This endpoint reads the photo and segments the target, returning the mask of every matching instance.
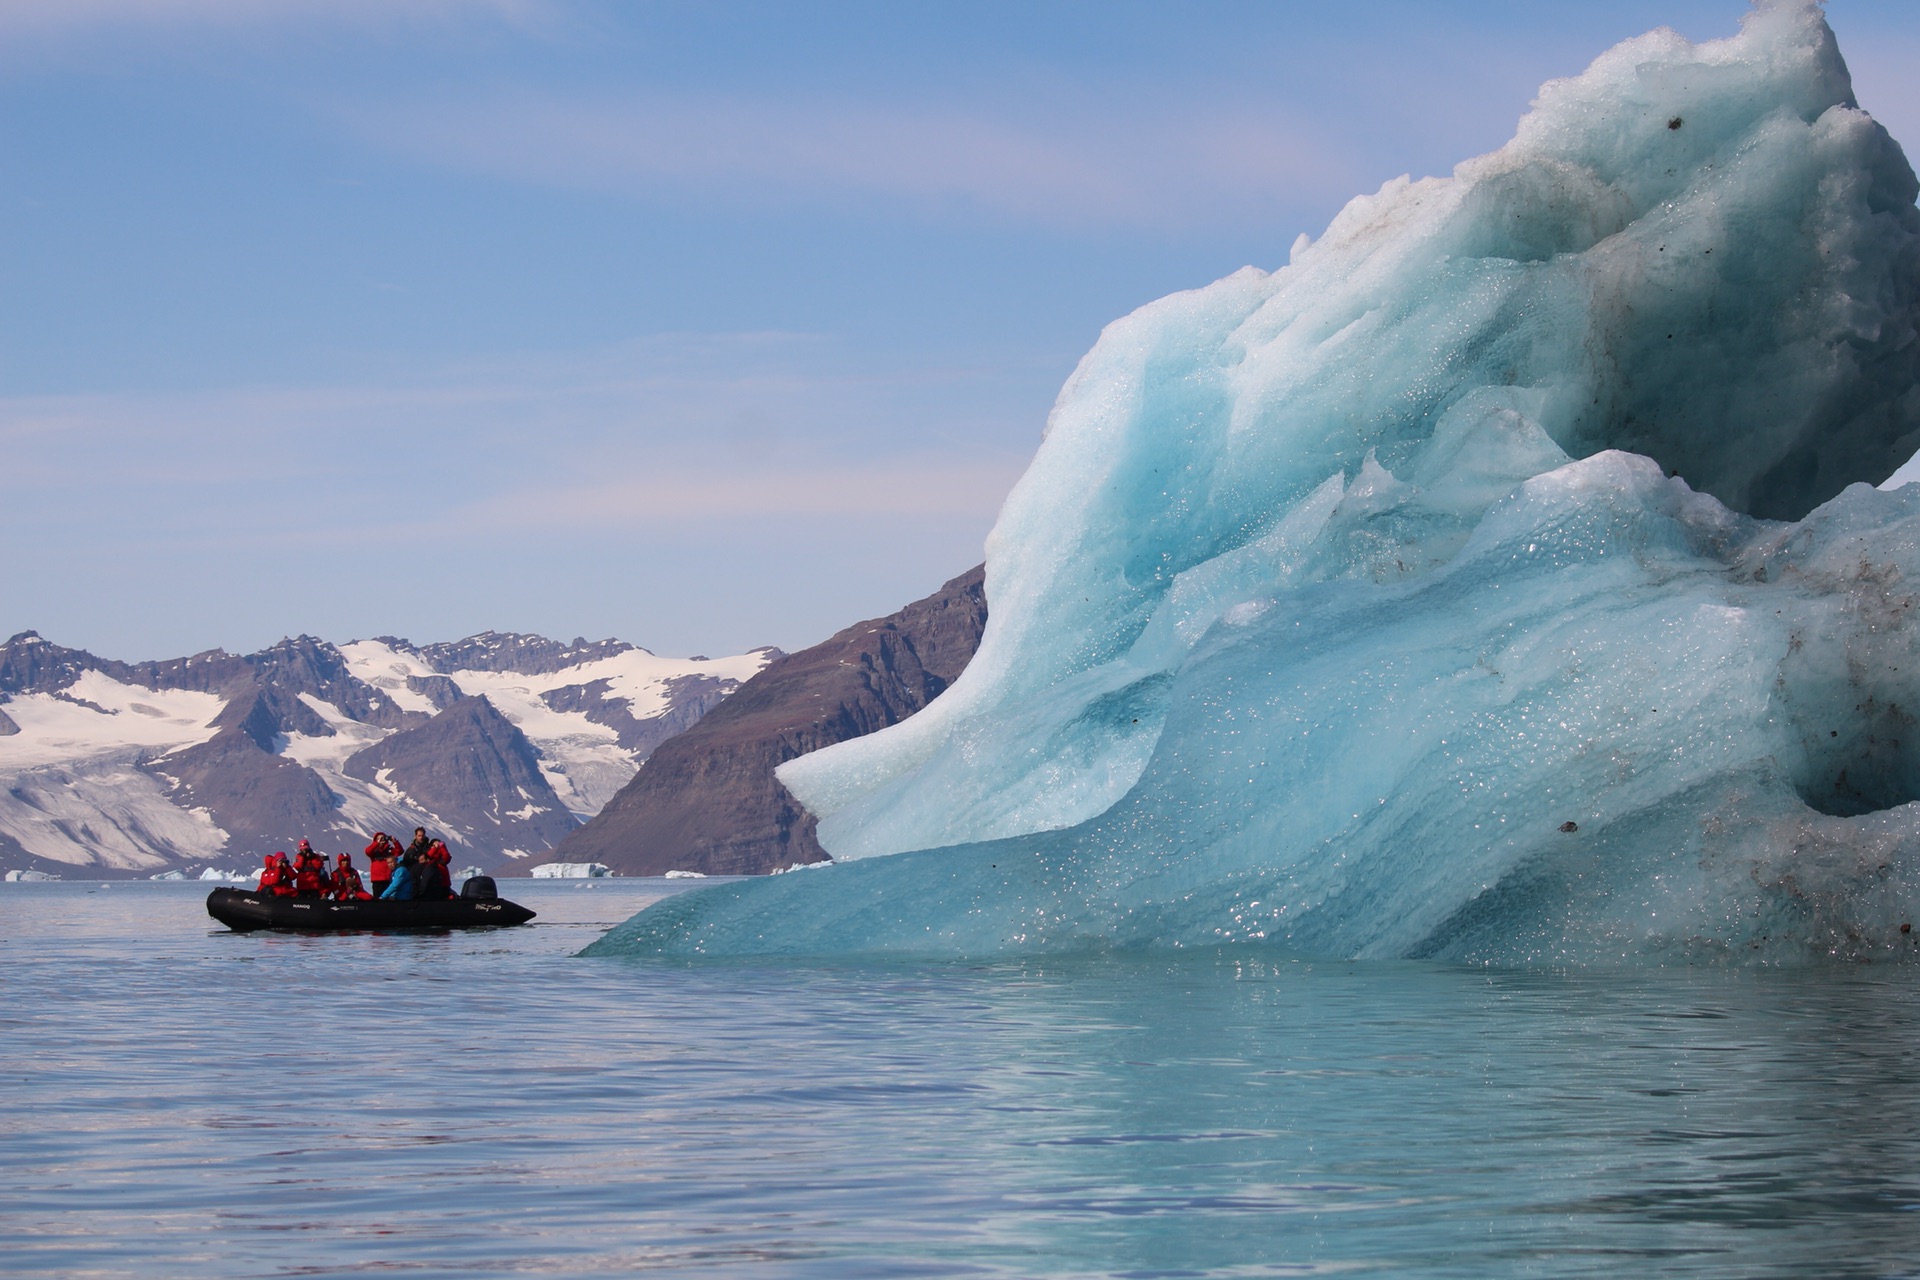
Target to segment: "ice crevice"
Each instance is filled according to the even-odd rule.
[[[1907,955],[1920,899],[1919,487],[1875,489],[1920,448],[1920,190],[1899,145],[1855,103],[1845,63],[1817,4],[1759,4],[1732,38],[1697,45],[1661,30],[1608,50],[1583,75],[1545,85],[1510,144],[1441,178],[1401,179],[1354,201],[1275,272],[1252,269],[1151,304],[1109,326],[1060,392],[1035,461],[1008,499],[988,543],[989,626],[972,664],[948,692],[904,724],[787,763],[779,777],[815,814],[836,866],[819,875],[707,888],[653,907],[599,945],[608,951],[961,954],[1252,944],[1314,954],[1575,963],[1654,956]]]

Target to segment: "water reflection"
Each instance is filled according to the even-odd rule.
[[[1138,967],[1127,973],[1027,972],[996,1011],[1031,1049],[1001,1077],[1002,1104],[1027,1117],[1030,1155],[1020,1163],[1057,1231],[1110,1258],[1129,1251],[1148,1266],[1226,1269],[1257,1256],[1268,1262],[1426,1270],[1524,1268],[1550,1258],[1552,1274],[1615,1274],[1626,1256],[1656,1261],[1662,1274],[1890,1274],[1906,1270],[1920,1240],[1914,1001],[1901,982],[1849,971],[1789,975],[1746,973],[1495,974],[1413,966],[1307,966],[1245,961]],[[1170,1215],[1190,1220],[1178,1231],[1112,1220]]]

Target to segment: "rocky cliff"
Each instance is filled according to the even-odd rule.
[[[757,874],[826,858],[813,836],[813,820],[774,778],[775,767],[795,756],[894,724],[924,707],[960,674],[976,649],[987,615],[980,567],[893,615],[857,624],[810,649],[776,659],[686,731],[658,746],[633,778],[593,819],[559,843],[554,860],[603,863],[626,875],[649,875],[676,869],[716,874]]]

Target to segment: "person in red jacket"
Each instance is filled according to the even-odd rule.
[[[294,864],[294,885],[296,896],[318,898],[326,895],[330,879],[324,858],[312,849],[307,840],[301,840]]]
[[[294,893],[293,872],[287,861],[287,856],[283,851],[265,856],[264,865],[256,891],[278,897],[290,896]]]
[[[383,894],[391,880],[393,864],[399,853],[397,844],[385,832],[376,832],[374,838],[364,851],[369,861],[369,873],[373,896],[377,898]]]
[[[332,898],[343,901],[370,900],[373,896],[366,891],[358,871],[353,867],[349,853],[344,852],[338,855],[337,864],[332,874],[330,885]]]
[[[423,889],[418,896],[430,899],[444,899],[452,897],[450,870],[451,855],[443,840],[434,840],[422,858]]]

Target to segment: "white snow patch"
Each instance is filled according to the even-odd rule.
[[[48,765],[15,773],[0,798],[0,830],[36,856],[77,866],[99,865],[122,869],[147,869],[178,861],[203,860],[221,851],[228,839],[203,808],[184,809],[171,801],[161,780],[136,768],[140,753],[132,750],[118,757],[96,757],[66,765]]]
[[[366,640],[338,646],[338,650],[346,660],[350,672],[364,682],[381,690],[404,710],[433,714],[435,709],[430,699],[408,687],[409,676],[429,676],[435,674],[429,666],[414,655],[402,652],[380,641]]]
[[[21,731],[0,739],[0,770],[11,771],[53,764],[68,764],[99,755],[121,755],[134,748],[156,754],[198,744],[213,736],[212,722],[226,705],[218,695],[191,691],[157,691],[118,682],[100,672],[89,671],[61,694],[37,693],[17,696],[6,703],[6,713]]]
[[[335,706],[307,693],[300,693],[299,700],[310,708],[334,731],[332,735],[289,735],[279,753],[328,777],[330,785],[349,756],[389,736],[391,730],[353,720]]]

